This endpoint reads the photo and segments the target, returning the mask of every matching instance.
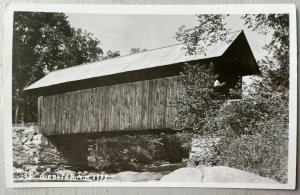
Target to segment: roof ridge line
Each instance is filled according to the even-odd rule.
[[[152,51],[166,48],[178,45],[182,45],[185,43],[176,43],[178,44],[174,44],[166,46],[156,48],[140,52],[137,53],[124,55],[106,59],[97,61],[85,63],[86,64],[80,64],[64,68],[53,71],[49,73],[49,74],[59,71],[71,68],[74,68],[79,66],[90,65],[96,63],[102,62],[110,60],[112,60],[124,57],[135,55],[148,52]]]
[[[185,43],[176,43],[178,44],[167,45],[169,46],[164,46],[148,50],[132,54],[130,54],[119,56],[112,58],[102,60],[91,62],[86,63],[84,64],[80,64],[64,68],[50,72],[49,74],[59,71],[71,68],[74,68],[79,66],[90,65],[92,64],[101,62],[105,61],[112,60],[120,58],[129,56],[134,55],[135,55],[148,52],[161,49],[170,47],[178,45],[182,45]],[[239,32],[243,32],[243,29],[240,30],[238,30],[227,33],[230,34],[235,33],[241,31]]]

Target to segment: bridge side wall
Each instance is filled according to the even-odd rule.
[[[41,133],[48,135],[70,134],[83,133],[93,133],[102,132],[140,130],[152,130],[171,129],[175,128],[174,119],[175,111],[174,101],[177,94],[182,88],[180,82],[180,76],[175,76],[163,78],[106,86],[87,89],[47,96],[39,96],[38,103],[39,126]]]

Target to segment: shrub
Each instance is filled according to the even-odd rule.
[[[288,143],[288,101],[286,101],[287,93],[282,93],[278,94],[274,93],[270,97],[266,98],[260,97],[250,100],[242,100],[238,102],[225,105],[220,111],[220,116],[215,119],[219,125],[220,133],[222,137],[218,147],[220,152],[219,159],[221,164],[241,169],[259,174],[259,175],[271,178],[283,183],[287,182]]]
[[[190,148],[190,140],[188,136],[182,133],[172,134],[168,134],[160,133],[162,134],[134,135],[126,135],[115,137],[105,137],[97,139],[90,149],[90,166],[100,169],[113,172],[128,170],[138,170],[139,167],[143,167],[154,164],[158,165],[165,162],[175,163],[182,162],[182,159],[188,157]]]
[[[252,172],[267,177],[272,178],[283,183],[287,182],[288,142],[288,89],[281,88],[277,91],[268,79],[264,79],[260,84],[255,83],[256,95],[236,101],[216,101],[209,97],[209,90],[206,83],[210,83],[210,69],[205,69],[205,65],[190,65],[186,65],[182,83],[185,90],[177,99],[177,109],[179,110],[177,116],[177,122],[179,127],[186,130],[191,133],[203,137],[208,140],[217,139],[205,147],[207,152],[195,157],[192,161],[208,166],[217,165],[224,165]]]

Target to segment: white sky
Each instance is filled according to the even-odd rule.
[[[178,43],[174,38],[175,34],[180,26],[184,25],[187,27],[194,27],[197,23],[197,17],[194,15],[127,15],[93,14],[66,14],[72,27],[81,28],[90,32],[101,41],[100,47],[106,52],[107,50],[120,51],[122,56],[128,54],[131,48],[136,47],[151,49],[172,45]],[[234,31],[243,29],[245,33],[255,57],[258,60],[262,58],[266,53],[262,48],[268,41],[268,37],[256,33],[250,30],[243,24],[243,20],[240,19],[240,15],[231,15],[227,20],[228,26]]]

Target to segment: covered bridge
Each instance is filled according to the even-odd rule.
[[[25,90],[38,96],[38,120],[40,131],[45,135],[51,135],[106,132],[117,131],[174,129],[174,115],[176,111],[173,101],[178,91],[182,90],[180,83],[180,73],[185,62],[213,62],[217,74],[227,75],[227,79],[231,76],[237,76],[241,77],[245,75],[258,74],[259,70],[255,59],[243,31],[238,31],[229,34],[225,41],[217,43],[207,48],[206,54],[188,55],[182,48],[181,44],[165,47],[144,52],[77,66],[66,68],[52,72],[28,87]]]

